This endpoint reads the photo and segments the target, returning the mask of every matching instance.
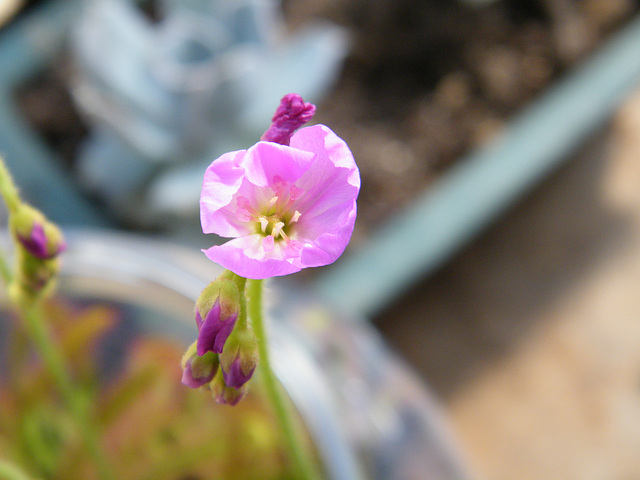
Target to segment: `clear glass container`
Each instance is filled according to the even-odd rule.
[[[451,438],[441,412],[427,389],[402,361],[387,348],[375,330],[363,320],[345,317],[325,307],[310,295],[290,288],[288,282],[275,279],[268,283],[265,293],[274,370],[307,425],[330,480],[464,480],[470,477]],[[77,299],[98,299],[125,305],[134,330],[167,336],[187,345],[194,340],[197,332],[193,316],[193,304],[203,287],[221,272],[221,268],[207,260],[198,250],[142,237],[96,231],[68,232],[68,244],[59,285],[61,293]]]

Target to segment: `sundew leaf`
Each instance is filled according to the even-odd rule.
[[[92,416],[99,420],[100,441],[117,477],[133,480],[170,480],[189,478],[210,478],[236,480],[286,480],[291,478],[277,423],[262,400],[260,382],[255,382],[244,401],[235,407],[218,405],[206,389],[192,390],[181,385],[181,360],[183,346],[165,338],[142,334],[127,346],[122,355],[121,369],[108,378],[82,377],[79,387],[86,392],[91,387]],[[74,478],[97,480],[97,474],[83,447],[75,427],[55,423],[65,415],[50,414],[33,416],[33,412],[54,412],[63,407],[58,391],[33,350],[26,349],[14,366],[17,370],[0,385],[0,451],[22,465],[36,454],[44,460],[29,470],[51,480]],[[52,328],[73,363],[74,374],[100,371],[100,357],[95,354],[95,345],[102,341],[114,321],[128,321],[117,308],[86,304],[56,303],[47,306]],[[90,370],[77,364],[82,362],[91,363]]]
[[[117,318],[113,310],[107,307],[99,306],[86,310],[80,315],[76,319],[72,326],[63,338],[63,348],[67,353],[69,359],[77,366],[91,366],[95,367],[95,361],[86,361],[91,355],[96,345],[104,334],[108,332],[114,325],[117,320]],[[88,371],[87,374],[96,373],[92,371]]]
[[[241,404],[232,408],[217,404],[207,390],[191,390],[181,385],[179,363],[181,351],[165,341],[151,338],[145,338],[135,344],[128,359],[128,368],[109,395],[119,395],[119,391],[137,390],[134,385],[139,375],[151,384],[131,396],[125,408],[114,407],[118,412],[108,423],[105,440],[121,471],[127,472],[127,477],[133,479],[172,480],[185,477],[199,478],[281,480],[286,478],[286,458],[278,435],[279,429],[263,401],[258,387]]]
[[[46,478],[53,477],[69,445],[74,443],[73,422],[64,411],[54,404],[36,404],[22,415],[19,433],[24,457],[28,460],[33,469]]]
[[[129,407],[146,391],[157,381],[161,372],[156,366],[149,366],[144,369],[123,377],[118,383],[112,386],[111,391],[103,396],[98,409],[98,416],[103,427],[108,427]]]
[[[62,350],[79,377],[86,381],[96,378],[96,374],[98,370],[96,351],[96,346],[109,330],[113,328],[119,319],[119,313],[115,308],[100,304],[96,304],[82,307],[58,300],[49,302],[46,308],[51,324],[55,326]]]

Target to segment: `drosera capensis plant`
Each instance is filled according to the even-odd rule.
[[[202,230],[230,240],[203,250],[207,258],[223,267],[224,272],[203,289],[195,304],[196,340],[181,357],[169,354],[173,348],[155,340],[140,340],[128,355],[133,364],[105,389],[95,377],[100,366],[94,352],[95,342],[118,321],[112,309],[96,306],[73,308],[53,297],[66,245],[62,231],[38,210],[22,200],[6,166],[0,157],[0,192],[7,207],[13,264],[0,254],[0,273],[20,328],[11,336],[9,353],[17,366],[8,382],[28,378],[28,382],[15,382],[7,395],[0,377],[0,406],[6,414],[1,423],[0,476],[9,480],[73,477],[103,480],[122,478],[159,479],[196,471],[217,478],[261,478],[322,479],[323,472],[294,408],[273,373],[263,303],[263,282],[268,278],[292,274],[306,268],[332,264],[343,252],[350,241],[356,217],[360,178],[354,158],[345,142],[325,125],[303,126],[313,118],[316,108],[296,94],[284,95],[262,139],[248,149],[226,153],[214,160],[204,173],[200,202]],[[240,443],[264,459],[242,470],[241,461],[252,462],[227,445]],[[163,384],[167,403],[149,402],[149,386]],[[35,375],[25,344],[35,345],[42,369]],[[11,439],[1,431],[12,431],[22,439],[19,447],[11,447]],[[260,379],[255,395],[248,392],[254,376]],[[233,415],[205,399],[232,406]],[[36,400],[23,402],[30,392],[40,392]],[[143,454],[137,441],[154,454]],[[280,440],[287,455],[277,453]],[[238,428],[242,427],[250,434],[245,438]],[[288,459],[283,467],[277,459]],[[36,415],[29,409],[36,404]]]
[[[3,160],[0,157],[0,192],[5,202],[8,213],[8,221],[9,231],[15,247],[13,252],[14,262],[13,269],[8,265],[4,257],[0,255],[0,273],[5,283],[10,301],[22,317],[23,323],[55,382],[61,396],[81,438],[87,455],[92,458],[101,480],[109,480],[117,478],[111,469],[102,450],[91,409],[83,393],[74,382],[65,358],[52,335],[50,326],[45,320],[42,303],[53,291],[60,268],[60,255],[64,252],[66,245],[60,229],[35,208],[22,201],[18,190]],[[26,476],[16,465],[6,465],[4,474],[8,476],[13,473],[19,478]]]
[[[204,289],[196,304],[195,314],[198,336],[183,358],[183,384],[195,388],[208,387],[219,403],[236,405],[246,393],[248,383],[257,367],[261,369],[264,387],[283,432],[291,457],[301,479],[321,479],[320,470],[300,440],[290,410],[272,370],[262,300],[264,279],[295,273],[305,268],[330,265],[342,254],[349,242],[354,228],[360,184],[359,171],[348,145],[325,125],[304,126],[313,116],[316,108],[295,93],[283,97],[272,119],[272,123],[258,143],[247,149],[226,153],[212,162],[205,172],[200,202],[200,214],[203,231],[232,239],[204,250],[206,256],[227,270]]]

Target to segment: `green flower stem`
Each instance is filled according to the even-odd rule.
[[[83,438],[88,453],[92,458],[102,480],[115,480],[115,477],[109,468],[99,444],[99,438],[95,428],[95,422],[90,421],[89,405],[73,383],[63,356],[60,351],[56,348],[58,344],[52,339],[37,301],[23,299],[16,302],[24,317],[29,333],[39,350],[46,365],[53,376],[56,384],[70,411],[75,418],[79,430]],[[10,216],[18,210],[22,202],[17,188],[3,159],[0,156],[0,192],[6,204]],[[0,275],[8,287],[12,281],[12,273],[3,257],[0,260]]]
[[[0,479],[7,480],[32,480],[32,478],[23,471],[13,464],[5,460],[0,459]]]
[[[0,155],[0,193],[5,201],[7,208],[10,213],[15,211],[18,207],[20,203],[20,198],[17,189],[2,157]],[[12,279],[12,274],[2,251],[0,253],[0,276],[7,286],[10,284]]]
[[[46,324],[43,320],[42,312],[37,303],[20,305],[23,313],[29,333],[54,379],[55,383],[68,407],[76,421],[78,429],[82,436],[88,453],[91,457],[102,480],[115,480],[115,476],[111,471],[100,447],[98,434],[88,408],[90,405],[77,389],[71,379],[64,359],[60,351],[56,348],[57,342],[52,339]]]
[[[307,480],[318,480],[322,478],[315,463],[306,450],[300,438],[295,426],[294,420],[271,366],[270,355],[268,347],[268,340],[264,323],[262,301],[262,280],[256,280],[248,279],[248,313],[259,345],[260,361],[259,366],[267,395],[272,405],[275,414],[282,428],[285,441],[293,461],[299,473],[299,478]]]
[[[11,270],[5,257],[4,252],[0,251],[0,277],[5,285],[10,285],[13,279],[13,275]]]
[[[10,213],[11,212],[15,211],[19,206],[21,202],[18,190],[6,165],[3,158],[0,156],[0,193],[3,197]]]

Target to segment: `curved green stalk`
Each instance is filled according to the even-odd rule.
[[[5,258],[4,253],[0,251],[0,277],[3,281],[6,286],[10,285],[12,281],[13,277],[12,271],[8,265],[8,263]]]
[[[98,434],[95,428],[95,424],[90,417],[89,405],[83,397],[72,381],[70,374],[63,356],[49,331],[38,301],[24,297],[19,300],[14,299],[14,302],[23,315],[29,333],[40,353],[46,366],[54,378],[55,383],[75,420],[79,431],[84,441],[88,453],[91,457],[102,480],[116,480],[112,472],[100,447]],[[22,203],[17,188],[3,159],[0,156],[0,192],[6,204],[10,216],[16,213]],[[13,275],[4,258],[0,254],[0,275],[9,288]]]
[[[284,438],[295,466],[299,473],[299,478],[307,480],[318,480],[322,478],[315,463],[306,450],[295,427],[294,419],[285,399],[283,393],[272,369],[268,344],[268,340],[264,323],[262,301],[262,280],[254,280],[248,279],[248,309],[249,317],[258,341],[260,356],[259,368],[261,369],[262,377],[268,398],[272,405],[275,414],[282,428]]]
[[[2,157],[0,157],[0,193],[3,197],[8,208],[9,212],[14,212],[19,206],[21,202],[18,190],[6,165]]]
[[[20,198],[17,189],[2,157],[0,155],[0,194],[3,198],[8,209],[9,213],[14,212],[18,207],[20,203]],[[0,276],[7,286],[12,282],[12,273],[4,256],[4,252],[0,252]]]

